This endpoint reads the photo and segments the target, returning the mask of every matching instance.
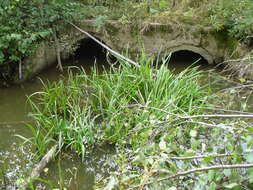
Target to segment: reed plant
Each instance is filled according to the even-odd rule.
[[[33,95],[31,103],[34,109],[34,117],[37,123],[39,134],[36,134],[36,144],[47,146],[54,141],[59,144],[59,148],[70,147],[74,149],[84,157],[88,150],[95,145],[100,145],[104,143],[140,145],[148,141],[149,134],[153,129],[152,121],[156,122],[164,120],[168,114],[157,109],[161,109],[175,114],[178,113],[196,114],[196,110],[191,109],[193,105],[201,106],[204,102],[206,96],[205,92],[198,82],[201,73],[195,69],[187,69],[176,76],[166,67],[166,61],[160,64],[154,63],[143,54],[139,60],[140,67],[136,67],[122,60],[117,67],[113,66],[108,70],[104,70],[101,74],[95,67],[89,75],[83,71],[75,75],[70,72],[69,77],[67,81],[61,81],[51,84],[45,84],[45,88],[43,92],[39,92]],[[156,109],[140,109],[140,106],[155,107]],[[132,138],[134,129],[138,131],[139,135]],[[46,150],[39,146],[42,151]]]

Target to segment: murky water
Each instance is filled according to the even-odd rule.
[[[67,70],[62,74],[53,67],[48,69],[34,79],[23,84],[6,88],[0,89],[0,189],[12,189],[16,182],[21,179],[30,171],[29,167],[32,161],[32,148],[28,145],[22,146],[23,140],[17,137],[16,135],[21,135],[27,138],[31,137],[31,133],[25,124],[31,122],[31,118],[29,116],[29,112],[31,111],[26,97],[42,89],[42,85],[41,81],[56,81],[67,76]],[[106,160],[110,159],[110,154],[113,152],[110,146],[101,150],[95,150],[83,163],[78,156],[73,153],[62,153],[59,159],[49,165],[47,170],[43,171],[43,178],[49,180],[54,184],[58,185],[62,182],[71,190],[80,190],[78,189],[88,190],[92,189],[92,185],[95,178],[97,179],[107,174],[115,167],[112,162],[106,162]],[[199,58],[187,55],[183,54],[172,57],[171,62],[168,64],[169,68],[178,72],[187,67]],[[227,88],[235,85],[234,82],[222,78],[216,81],[211,78],[211,74],[210,67],[203,60],[199,62],[200,68],[206,70],[206,82],[211,83],[215,87],[220,88]],[[87,72],[94,64],[94,57],[89,57],[78,61],[70,60],[65,65],[77,65],[78,67],[82,66]],[[249,110],[252,109],[251,101],[253,104],[253,97],[250,92],[247,96],[246,106],[245,110]],[[231,100],[233,105],[239,104],[241,107],[241,99]],[[96,60],[97,65],[104,65],[106,61],[103,59]],[[50,186],[41,186],[40,189],[48,189]],[[107,163],[111,163],[111,165],[104,165]],[[237,106],[234,107],[241,109]]]
[[[33,152],[30,145],[23,145],[24,140],[17,136],[19,135],[29,139],[32,135],[26,124],[32,122],[32,120],[29,116],[31,109],[26,98],[36,92],[40,91],[43,87],[42,81],[51,81],[49,82],[57,81],[66,77],[68,72],[67,67],[62,74],[53,67],[44,71],[33,79],[21,85],[17,85],[6,88],[0,88],[0,189],[13,189],[16,183],[23,178],[23,176],[30,172],[30,166],[32,162],[32,154]],[[63,171],[69,170],[70,174],[75,166],[78,169],[74,176],[81,181],[85,181],[82,189],[90,189],[93,183],[95,173],[101,173],[105,176],[105,172],[101,168],[101,164],[98,165],[94,163],[102,163],[105,158],[108,154],[101,151],[94,151],[92,158],[83,163],[78,158],[78,156],[69,155],[61,165]],[[65,67],[70,66],[83,67],[88,73],[92,66],[96,65],[101,69],[106,65],[106,61],[100,58],[95,60],[93,57],[89,56],[84,59],[80,59],[79,61],[74,60],[70,60],[65,63]],[[53,179],[56,175],[53,164],[48,173],[48,176]],[[72,189],[78,189],[74,184]],[[54,180],[57,184],[57,180]]]

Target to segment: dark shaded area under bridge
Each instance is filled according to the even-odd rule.
[[[175,72],[179,72],[189,67],[199,66],[202,70],[202,68],[204,69],[211,66],[212,65],[208,64],[208,61],[199,54],[191,51],[185,50],[178,50],[180,51],[173,52],[168,62],[167,63],[169,68],[173,70],[175,70]]]

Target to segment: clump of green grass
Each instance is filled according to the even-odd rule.
[[[30,126],[34,135],[33,141],[41,156],[52,143],[57,143],[60,150],[64,148],[72,148],[84,158],[93,147],[108,143],[116,145],[117,153],[114,160],[118,166],[116,171],[110,174],[110,176],[96,183],[95,189],[111,189],[115,187],[119,189],[163,189],[169,187],[173,189],[215,189],[220,187],[243,186],[249,184],[248,180],[252,174],[252,170],[226,170],[222,171],[224,164],[232,168],[241,164],[246,164],[252,161],[252,151],[253,146],[252,127],[242,120],[238,119],[207,119],[202,108],[207,105],[208,95],[208,89],[198,83],[202,75],[196,68],[187,69],[177,75],[172,73],[166,66],[166,60],[161,64],[154,64],[143,55],[139,60],[139,67],[135,67],[125,62],[121,62],[117,67],[112,66],[110,70],[106,70],[101,73],[95,68],[88,76],[84,71],[76,75],[70,74],[68,80],[46,85],[44,91],[34,95],[36,104],[31,102],[34,108],[34,117],[36,121],[36,126]],[[208,172],[190,173],[186,176],[180,171],[193,171],[207,167]],[[207,166],[218,166],[219,170],[212,170]],[[178,174],[182,175],[179,179],[174,179]]]
[[[130,64],[122,61],[118,67],[112,67],[108,70],[100,73],[94,68],[91,74],[87,75],[84,71],[80,74],[74,75],[70,73],[68,80],[46,85],[44,91],[35,94],[37,104],[32,103],[35,111],[34,117],[41,132],[36,138],[38,142],[44,141],[43,145],[47,145],[55,141],[58,143],[60,148],[65,147],[71,147],[84,156],[90,148],[101,143],[130,144],[135,146],[146,143],[149,137],[148,133],[153,127],[150,121],[152,120],[157,121],[164,120],[167,114],[163,112],[153,109],[140,109],[140,106],[154,107],[160,109],[173,113],[181,113],[186,112],[190,115],[197,112],[192,109],[192,105],[199,106],[204,103],[205,93],[198,83],[198,80],[201,74],[195,69],[188,69],[177,75],[174,74],[167,68],[165,63],[161,64],[156,67],[152,66],[153,63],[143,55],[139,62],[141,67],[135,67]],[[133,136],[133,129],[142,128],[139,132],[139,137]],[[43,140],[38,141],[38,137]],[[46,150],[40,147],[40,150]]]

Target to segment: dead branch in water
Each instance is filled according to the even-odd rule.
[[[89,37],[100,45],[104,48],[110,52],[115,56],[119,58],[128,62],[137,67],[140,67],[139,64],[128,58],[122,55],[116,51],[105,45],[105,44],[98,40],[93,36],[89,33],[83,30],[71,22],[67,21],[67,22],[75,28],[82,33],[83,33]]]
[[[32,171],[31,175],[29,177],[25,182],[23,186],[24,190],[29,189],[28,187],[29,183],[31,183],[34,178],[38,178],[40,175],[42,171],[50,161],[51,161],[57,150],[58,145],[54,145],[46,154],[41,160],[34,168]]]

